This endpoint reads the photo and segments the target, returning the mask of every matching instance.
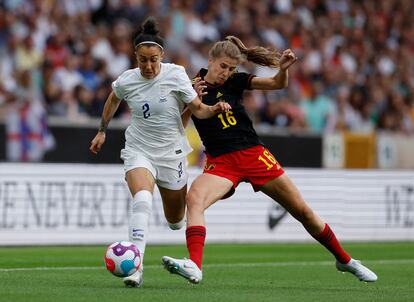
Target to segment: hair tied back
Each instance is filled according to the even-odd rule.
[[[159,32],[158,27],[157,29],[157,24],[156,20],[152,17],[150,17],[143,23],[142,28],[142,32],[143,34],[154,35],[154,36],[158,34]]]

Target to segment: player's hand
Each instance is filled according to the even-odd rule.
[[[105,132],[98,132],[94,138],[91,142],[90,148],[89,148],[92,153],[96,154],[100,151],[103,144],[104,144],[105,140],[106,137]]]
[[[199,77],[197,77],[193,79],[193,82],[194,88],[197,93],[201,101],[202,99],[202,97],[207,94],[207,92],[203,90],[207,88],[206,83],[206,82]]]
[[[291,49],[286,49],[288,50],[283,51],[282,56],[281,56],[279,61],[280,69],[282,70],[286,70],[293,64],[297,61],[297,57],[296,56]]]
[[[216,113],[223,112],[227,112],[232,109],[231,105],[228,103],[220,101],[221,102],[216,103],[213,107],[213,111]]]

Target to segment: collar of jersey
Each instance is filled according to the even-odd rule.
[[[141,79],[145,81],[149,81],[156,80],[161,74],[163,69],[163,65],[161,62],[160,71],[154,78],[150,79],[145,78],[141,73],[139,68],[137,66],[136,70],[137,74],[139,77]]]
[[[208,71],[207,69],[201,68],[196,77],[199,77],[204,80],[204,78]],[[205,82],[208,87],[206,88],[213,88],[211,89],[217,88],[225,84],[227,82],[225,82],[222,84],[212,84],[206,81]]]

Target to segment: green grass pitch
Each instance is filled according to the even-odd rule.
[[[374,283],[359,282],[352,274],[343,274],[336,271],[332,256],[316,243],[300,244],[239,244],[207,245],[204,253],[203,282],[197,285],[191,285],[179,276],[169,274],[161,265],[161,256],[166,255],[180,257],[187,255],[185,246],[148,246],[145,261],[144,287],[139,289],[123,287],[122,279],[113,276],[105,270],[103,258],[105,247],[101,246],[35,247],[0,247],[0,302],[25,301],[36,302],[59,301],[111,302],[138,301],[183,301],[208,302],[219,301],[344,301],[348,302],[365,301],[414,301],[414,242],[408,243],[347,243],[343,245],[354,258],[359,259],[378,274],[379,280]]]

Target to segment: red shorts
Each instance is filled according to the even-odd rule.
[[[269,181],[278,177],[284,173],[284,170],[267,148],[261,145],[259,145],[246,149],[232,152],[218,156],[213,158],[207,153],[206,161],[203,172],[226,178],[233,182],[233,190],[226,195],[225,198],[231,196],[240,182],[250,182],[255,192],[259,191],[260,187]]]

